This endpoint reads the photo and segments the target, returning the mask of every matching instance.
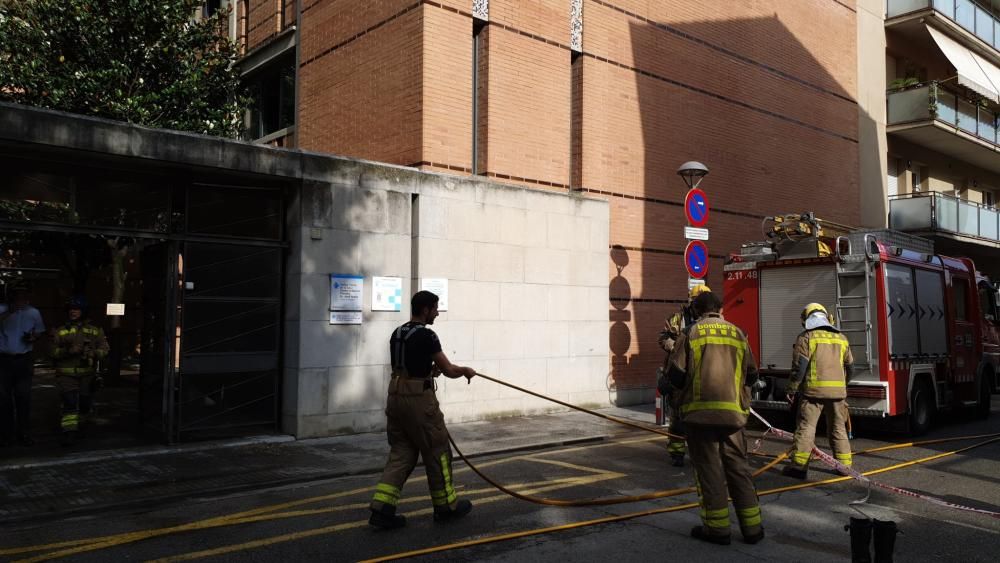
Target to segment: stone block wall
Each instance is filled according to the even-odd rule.
[[[421,277],[449,279],[449,306],[434,325],[450,361],[576,404],[605,405],[610,401],[607,385],[607,262],[609,208],[606,202],[570,194],[562,194],[357,161],[331,160],[329,165],[304,180],[289,215],[290,252],[286,282],[285,357],[282,412],[284,430],[299,437],[325,436],[382,429],[389,368],[388,338],[395,327],[409,319],[408,301],[401,312],[371,311],[372,276],[402,277],[405,297],[419,289]],[[438,394],[448,421],[469,420],[553,410],[561,408],[482,379],[472,383],[438,378]],[[366,279],[362,325],[329,325],[329,274],[360,274]]]

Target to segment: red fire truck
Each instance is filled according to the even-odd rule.
[[[997,289],[980,273],[969,258],[950,258],[934,254],[930,241],[890,230],[857,231],[835,238],[823,237],[821,223],[811,214],[768,217],[773,223],[764,242],[743,245],[740,252],[731,256],[724,269],[724,310],[726,318],[744,330],[760,367],[762,385],[753,391],[753,408],[789,410],[784,391],[791,365],[793,343],[801,331],[800,312],[807,303],[821,303],[834,315],[836,325],[849,340],[855,361],[854,377],[848,387],[848,402],[852,416],[904,422],[909,432],[917,435],[927,430],[937,412],[969,408],[985,419],[989,414],[991,393],[997,389],[1000,375],[1000,322]]]

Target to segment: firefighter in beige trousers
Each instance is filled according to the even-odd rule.
[[[473,508],[469,500],[458,500],[452,480],[452,457],[448,434],[435,392],[434,377],[439,374],[452,378],[465,377],[470,380],[476,374],[472,368],[453,365],[448,360],[435,333],[428,327],[438,315],[438,297],[429,291],[419,291],[411,299],[411,321],[395,329],[390,339],[392,377],[389,383],[386,413],[390,454],[370,505],[371,513],[369,523],[377,528],[388,529],[403,527],[406,522],[405,516],[395,514],[402,488],[415,466],[419,455],[423,460],[436,522],[454,520],[467,514]]]
[[[807,476],[808,465],[814,445],[816,428],[820,415],[825,414],[828,437],[835,458],[846,466],[852,466],[852,456],[846,428],[848,412],[846,401],[847,382],[851,379],[853,359],[848,340],[830,322],[827,310],[821,304],[811,303],[804,308],[801,318],[805,331],[799,335],[794,346],[792,371],[786,391],[789,402],[794,404],[798,394],[799,405],[792,457],[782,472],[786,475],[803,479]]]
[[[751,544],[761,541],[764,536],[758,499],[747,460],[745,432],[749,402],[749,386],[757,379],[757,369],[745,336],[736,326],[724,320],[720,315],[721,303],[715,294],[705,292],[694,299],[693,308],[700,319],[679,337],[670,361],[669,378],[680,394],[681,413],[685,422],[688,452],[694,466],[702,524],[690,530],[693,537],[716,544],[728,545],[731,541],[729,499],[731,495],[744,541]]]

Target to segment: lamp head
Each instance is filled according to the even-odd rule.
[[[706,176],[709,172],[708,168],[702,163],[695,161],[687,161],[678,168],[677,173],[682,178],[689,189],[696,188],[704,176]]]

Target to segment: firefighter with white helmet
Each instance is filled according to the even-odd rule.
[[[852,456],[847,431],[848,408],[846,403],[847,383],[851,378],[853,361],[849,340],[831,323],[829,314],[823,304],[809,303],[802,311],[801,320],[805,330],[797,337],[793,352],[792,370],[786,390],[788,401],[793,404],[799,398],[799,405],[793,451],[789,465],[784,468],[783,474],[799,478],[805,478],[815,439],[816,425],[821,414],[825,415],[829,441],[837,460],[847,466],[852,466]]]
[[[684,330],[698,320],[692,306],[693,300],[702,293],[712,292],[708,285],[698,284],[689,289],[689,301],[681,310],[674,313],[665,323],[664,328],[661,332],[658,342],[662,349],[667,353],[658,383],[660,393],[669,405],[672,415],[670,426],[670,431],[675,434],[683,435],[684,429],[679,410],[674,396],[662,375],[666,371],[675,343]],[[685,441],[672,438],[668,441],[667,449],[672,461],[672,465],[676,467],[683,467],[686,450]]]

